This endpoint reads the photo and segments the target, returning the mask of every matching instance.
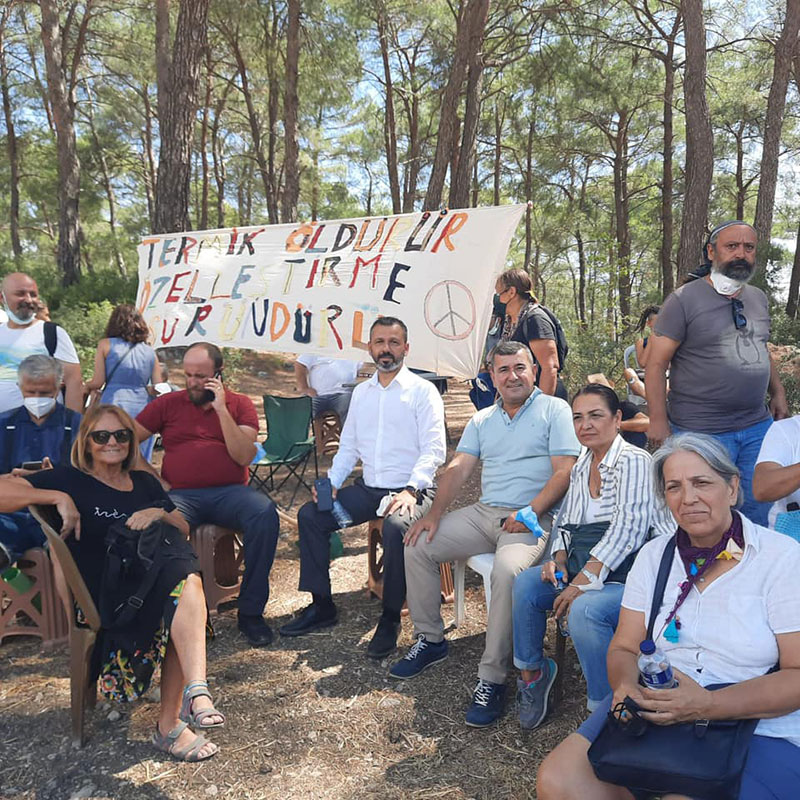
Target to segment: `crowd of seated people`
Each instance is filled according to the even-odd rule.
[[[586,684],[589,719],[548,756],[539,773],[539,797],[631,797],[627,789],[598,781],[586,756],[612,705],[629,696],[639,704],[643,718],[659,725],[689,719],[761,718],[744,772],[741,798],[789,797],[800,776],[794,766],[774,768],[794,758],[800,738],[795,670],[800,668],[800,603],[791,594],[791,578],[800,556],[797,543],[758,524],[740,506],[742,485],[758,503],[774,502],[769,527],[800,509],[797,418],[779,421],[764,438],[754,475],[734,463],[723,436],[679,431],[655,439],[664,444],[652,455],[624,434],[647,436],[649,420],[639,409],[625,409],[609,380],[596,372],[568,403],[562,399],[555,339],[543,335],[546,317],[520,274],[504,273],[496,286],[508,313],[503,337],[486,357],[497,400],[470,419],[450,461],[435,480],[446,454],[443,402],[431,384],[406,368],[410,332],[400,318],[380,317],[369,330],[368,352],[377,369],[373,376],[351,388],[357,365],[343,366],[331,393],[314,387],[316,362],[301,363],[297,382],[306,394],[343,394],[341,444],[329,471],[331,509],[316,494],[299,510],[300,588],[312,602],[278,631],[287,639],[336,625],[338,614],[329,576],[329,539],[335,530],[382,516],[385,554],[383,608],[365,654],[378,660],[396,650],[404,602],[414,627],[414,645],[388,669],[394,679],[412,680],[450,654],[441,615],[439,565],[489,552],[494,557],[485,645],[465,723],[486,728],[504,716],[507,680],[517,667],[517,711],[522,728],[536,728],[546,717],[557,666],[545,653],[545,630],[550,610],[572,639]],[[186,389],[163,394],[147,389],[130,416],[120,405],[112,378],[118,371],[143,387],[165,382],[162,368],[143,344],[136,310],[120,306],[98,348],[91,388],[109,392],[81,417],[56,402],[64,372],[58,359],[36,354],[19,364],[18,381],[23,404],[0,417],[0,558],[11,564],[26,548],[43,542],[24,510],[31,504],[54,505],[62,516],[63,533],[98,607],[104,603],[103,569],[106,535],[117,520],[136,532],[162,525],[187,537],[189,528],[206,522],[242,531],[246,564],[238,605],[238,629],[251,646],[271,645],[274,635],[264,616],[279,526],[275,504],[266,494],[247,486],[259,421],[250,399],[224,386],[222,352],[210,342],[194,343],[183,355]],[[177,758],[196,762],[218,752],[202,731],[225,724],[205,684],[205,605],[197,561],[187,542],[151,587],[134,625],[105,631],[92,669],[107,696],[131,701],[148,689],[155,666],[161,663],[161,710],[152,743]],[[637,685],[636,658],[649,621],[649,602],[661,553],[673,538],[677,546],[656,630],[679,678],[678,688],[654,692]],[[136,450],[156,434],[162,437],[165,458],[159,472]],[[481,467],[481,499],[470,506],[458,502],[467,479]],[[786,404],[772,375],[768,383],[781,412]],[[653,348],[657,370],[663,367],[663,342]],[[359,461],[363,477],[344,485]],[[738,235],[736,224],[712,249]],[[656,307],[644,321],[657,331]],[[757,794],[753,786],[766,783],[773,794]],[[739,682],[712,693],[706,686]]]

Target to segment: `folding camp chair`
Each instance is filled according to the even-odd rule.
[[[261,490],[277,492],[293,477],[298,480],[287,508],[292,506],[301,484],[311,494],[311,488],[303,478],[309,460],[313,454],[315,474],[318,478],[318,466],[314,435],[309,433],[312,417],[311,397],[284,397],[264,395],[263,400],[268,432],[267,438],[262,444],[265,454],[261,459],[250,466],[250,484]],[[288,472],[276,486],[275,473],[283,466]],[[258,472],[264,468],[268,471],[263,478]]]
[[[67,597],[63,598],[69,623],[71,712],[73,743],[82,748],[85,742],[84,721],[85,707],[94,708],[96,701],[96,682],[90,682],[90,662],[100,624],[100,617],[84,581],[66,544],[57,531],[61,528],[62,522],[54,506],[39,506],[33,505],[28,508],[41,526],[49,543],[51,555],[59,565],[65,581]],[[87,627],[77,625],[74,609],[75,602],[82,609]]]

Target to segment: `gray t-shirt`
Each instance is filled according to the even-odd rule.
[[[770,319],[766,296],[760,289],[746,285],[739,294],[747,324],[739,330],[735,327],[731,299],[720,294],[704,279],[698,279],[679,288],[667,298],[658,316],[654,331],[681,343],[672,359],[669,378],[668,415],[673,424],[696,432],[717,433],[739,430],[770,418],[765,402],[770,374],[770,365],[767,343],[770,333]]]

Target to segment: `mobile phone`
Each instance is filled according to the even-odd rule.
[[[203,404],[213,402],[215,398],[215,393],[211,390],[205,388],[203,398]],[[220,370],[216,370],[213,376],[216,379],[222,379],[222,373]]]
[[[35,471],[43,469],[43,461],[28,461],[22,463],[21,468],[26,470]]]
[[[333,507],[332,485],[328,478],[320,478],[315,481],[315,487],[317,495],[317,509],[320,511],[331,511]]]

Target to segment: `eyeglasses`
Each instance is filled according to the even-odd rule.
[[[737,330],[747,327],[747,320],[743,312],[743,303],[740,299],[732,298],[732,315],[735,326]]]
[[[101,430],[90,431],[89,435],[93,442],[100,445],[106,445],[112,436],[117,443],[124,444],[130,442],[133,434],[132,429],[122,428],[115,431]]]

